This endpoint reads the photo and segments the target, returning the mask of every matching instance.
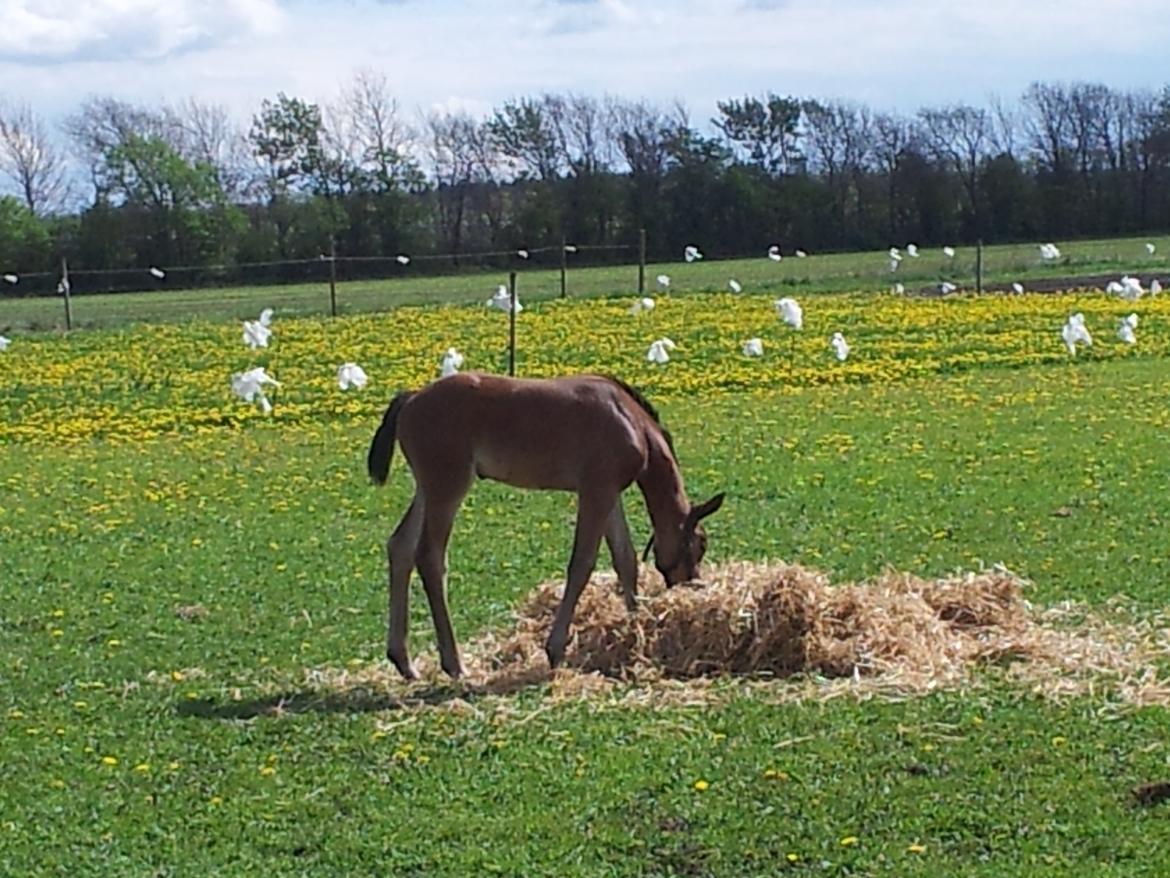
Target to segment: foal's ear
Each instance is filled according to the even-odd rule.
[[[689,516],[692,522],[696,523],[717,511],[722,505],[725,498],[725,493],[721,492],[700,505],[692,507]]]

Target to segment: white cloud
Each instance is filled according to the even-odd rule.
[[[47,63],[70,60],[87,61],[152,59],[243,39],[256,34],[275,31],[284,17],[276,0],[98,0],[88,0],[82,3],[66,0],[3,0],[0,4],[0,62]]]
[[[684,99],[697,125],[713,116],[717,100],[770,91],[786,95],[853,99],[877,109],[916,110],[919,106],[984,101],[993,91],[1012,101],[1033,80],[1093,80],[1119,88],[1160,88],[1165,80],[1162,46],[1170,44],[1170,16],[1160,14],[1166,0],[1067,0],[1022,4],[1015,0],[936,0],[928,5],[918,0],[429,0],[405,3],[370,0],[179,0],[167,3],[144,0],[0,0],[0,91],[57,118],[74,110],[87,93],[109,94],[129,101],[156,104],[190,95],[227,104],[242,121],[254,113],[261,99],[283,91],[316,101],[329,100],[358,67],[383,71],[406,113],[433,108],[464,108],[479,116],[508,98],[554,91],[645,98],[663,103]],[[1104,32],[1125,49],[1124,64],[1099,42]]]

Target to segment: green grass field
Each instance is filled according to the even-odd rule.
[[[393,381],[386,378],[350,409],[305,390],[297,418],[250,418],[148,438],[9,439],[0,456],[0,874],[145,875],[900,875],[1164,875],[1170,868],[1166,806],[1135,807],[1132,786],[1170,778],[1165,708],[1131,708],[1105,685],[1092,697],[1047,701],[985,668],[971,687],[912,699],[780,702],[785,691],[817,682],[715,683],[720,698],[700,706],[633,707],[617,694],[558,703],[542,685],[507,696],[478,696],[436,679],[418,694],[431,703],[405,707],[383,694],[332,696],[316,682],[320,669],[367,668],[382,660],[386,597],[383,542],[410,497],[411,482],[398,457],[388,487],[375,491],[364,476],[364,453]],[[710,520],[711,560],[783,558],[855,580],[892,568],[930,576],[1001,563],[1031,580],[1026,596],[1037,605],[1122,601],[1134,614],[1155,620],[1166,602],[1170,467],[1165,345],[1121,351],[1102,327],[1092,354],[950,369],[960,351],[1003,343],[1011,327],[986,322],[996,300],[924,302],[915,341],[908,342],[862,299],[806,296],[805,311],[850,310],[857,359],[870,347],[924,364],[918,378],[865,370],[816,386],[785,386],[783,359],[736,367],[774,370],[758,390],[738,379],[702,396],[687,393],[718,360],[703,339],[739,339],[739,325],[695,334],[652,394],[675,438],[692,497],[727,490],[727,506]],[[513,606],[539,582],[561,576],[569,554],[574,505],[571,495],[520,492],[487,481],[476,486],[458,518],[450,555],[450,600],[460,641],[508,622]],[[172,335],[139,329],[38,337],[34,352],[0,354],[7,418],[19,420],[45,394],[62,419],[101,405],[134,422],[141,383],[100,366],[114,352],[177,343]],[[149,387],[152,407],[172,406],[192,422],[206,400],[174,378]],[[606,368],[609,353],[584,334],[558,355],[573,368]],[[173,370],[202,368],[222,341],[204,326],[194,353],[175,352]],[[435,653],[428,615],[416,589],[411,644],[417,656]],[[1140,303],[1145,344],[1154,345],[1168,313],[1162,300]],[[721,298],[695,297],[687,321],[718,320]],[[558,326],[582,326],[587,305],[548,311]],[[648,532],[639,497],[626,502],[637,542]],[[318,332],[316,322],[288,320],[277,325],[286,336]],[[1055,335],[1045,328],[1011,343],[1025,351]],[[352,321],[347,326],[377,340],[378,326]]]
[[[919,258],[905,257],[895,273],[889,272],[887,251],[814,255],[801,259],[788,255],[778,264],[765,258],[705,260],[689,264],[682,261],[648,265],[644,274],[647,293],[655,294],[658,274],[671,276],[673,293],[726,291],[729,279],[737,279],[747,292],[796,293],[887,290],[896,281],[910,290],[934,289],[944,279],[967,291],[976,288],[976,251],[975,247],[957,247],[954,259],[947,258],[939,248],[923,249]],[[326,273],[322,268],[320,282],[285,286],[183,289],[179,273],[166,281],[177,288],[130,294],[84,294],[84,276],[75,281],[71,312],[75,327],[88,328],[140,321],[154,322],[193,319],[253,319],[262,307],[273,307],[286,315],[328,314],[331,307]],[[1061,259],[1046,264],[1034,244],[988,246],[984,251],[984,276],[987,286],[1081,276],[1161,273],[1164,282],[1170,277],[1170,240],[1164,236],[1070,242],[1063,245]],[[483,302],[508,278],[507,272],[484,271],[445,276],[416,276],[403,269],[401,277],[386,280],[342,282],[336,287],[339,314],[380,311],[406,304]],[[61,298],[14,298],[0,289],[0,330],[64,327],[64,308]],[[637,291],[637,265],[575,269],[570,265],[567,281],[567,295],[591,297],[629,295]],[[519,295],[523,301],[560,296],[560,268],[517,261]],[[1146,250],[1147,241],[1158,248],[1152,256]],[[556,263],[555,253],[541,257]]]

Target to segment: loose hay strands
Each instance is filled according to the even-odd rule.
[[[972,684],[972,670],[1006,664],[1006,675],[1051,698],[1108,690],[1126,703],[1170,705],[1170,687],[1151,666],[1170,657],[1170,638],[1160,620],[1126,624],[1109,622],[1071,606],[1035,613],[1021,595],[1022,580],[1003,569],[930,580],[892,571],[864,584],[832,585],[825,575],[796,565],[739,563],[711,568],[701,585],[667,589],[647,570],[639,581],[639,610],[626,612],[612,574],[597,574],[578,605],[564,669],[551,673],[543,648],[561,593],[561,583],[543,583],[522,603],[511,630],[487,635],[468,646],[466,690],[474,694],[505,694],[536,683],[549,682],[553,698],[583,698],[619,688],[626,702],[679,704],[710,701],[716,680],[747,680],[754,691],[766,685],[768,697],[789,700],[838,697],[902,697]],[[389,669],[368,667],[354,672],[314,672],[315,685],[402,690]],[[419,666],[432,681],[437,671],[425,661]]]

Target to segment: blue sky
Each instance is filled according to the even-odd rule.
[[[60,119],[89,94],[106,94],[150,105],[192,97],[224,103],[245,120],[262,99],[282,90],[312,100],[330,100],[359,67],[384,72],[405,112],[455,106],[482,113],[509,97],[555,90],[685,103],[697,123],[714,115],[716,99],[772,92],[861,101],[876,109],[905,109],[964,101],[982,104],[994,93],[1012,101],[1033,79],[1101,81],[1116,87],[1159,89],[1170,80],[1170,19],[1163,0],[1114,0],[1042,2],[1011,0],[588,0],[143,0],[0,0],[0,97],[28,102],[49,119]]]

